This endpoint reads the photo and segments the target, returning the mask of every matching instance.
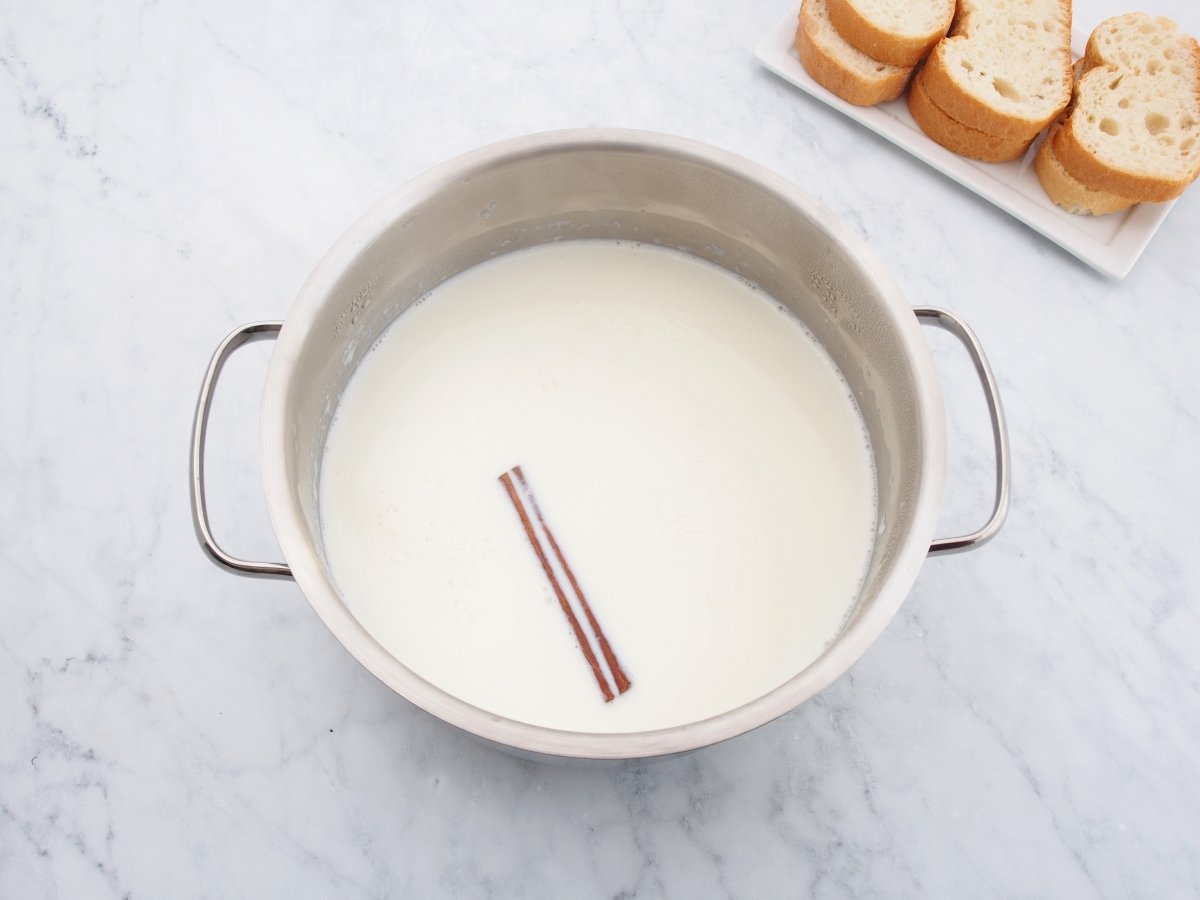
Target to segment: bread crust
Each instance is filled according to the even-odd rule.
[[[1058,127],[1046,135],[1035,156],[1034,169],[1045,192],[1055,204],[1072,213],[1098,216],[1121,211],[1134,205],[1135,201],[1110,192],[1090,188],[1073,177],[1064,169],[1054,153],[1052,138]]]
[[[1021,158],[1036,135],[1023,138],[1016,138],[994,135],[969,127],[951,117],[930,98],[924,84],[925,69],[923,67],[911,84],[908,93],[908,108],[914,120],[931,139],[957,154],[988,162],[1005,162]]]
[[[943,21],[929,33],[916,36],[898,35],[878,25],[865,16],[853,0],[827,0],[829,17],[835,28],[846,41],[867,55],[892,65],[911,68],[920,62],[946,33],[950,26],[955,8],[955,0],[945,0]]]
[[[806,26],[806,11],[813,0],[803,0],[795,43],[802,64],[810,76],[821,85],[849,103],[860,106],[870,106],[896,99],[903,92],[911,74],[912,69],[901,69],[891,66],[876,79],[865,79],[829,52],[815,39]]]
[[[1103,90],[1104,83],[1119,76],[1122,68],[1119,61],[1105,59],[1097,46],[1097,34],[1114,20],[1108,20],[1096,28],[1089,40],[1084,59],[1084,70],[1076,89],[1072,113],[1053,137],[1053,153],[1065,172],[1077,181],[1097,190],[1134,198],[1139,202],[1163,202],[1179,197],[1200,174],[1200,159],[1188,174],[1176,179],[1155,176],[1121,167],[1115,163],[1101,159],[1087,146],[1078,130],[1085,125],[1080,119],[1079,106],[1088,104],[1090,92]],[[1200,46],[1194,38],[1180,34],[1188,43],[1186,63],[1191,69],[1183,76],[1189,79],[1196,121],[1200,121]]]
[[[950,117],[971,128],[997,136],[1024,139],[1037,134],[1058,117],[1071,98],[1072,79],[1071,74],[1070,30],[1071,0],[1058,0],[1068,25],[1065,30],[1055,74],[1061,82],[1055,86],[1059,101],[1043,113],[1035,116],[1006,112],[966,89],[953,77],[946,54],[952,42],[968,39],[972,31],[972,16],[961,7],[948,37],[934,47],[923,67],[925,90],[931,100]]]
[[[1139,202],[1165,202],[1180,196],[1196,177],[1183,182],[1174,182],[1142,175],[1134,172],[1111,169],[1095,157],[1080,141],[1075,131],[1075,123],[1069,120],[1056,134],[1052,142],[1055,155],[1066,172],[1078,181],[1091,185],[1095,189],[1116,193],[1120,192],[1135,195]]]

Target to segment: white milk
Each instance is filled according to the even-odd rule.
[[[492,713],[531,723],[584,732],[632,732],[692,722],[732,709],[780,685],[818,657],[839,631],[857,598],[875,533],[875,481],[866,431],[844,379],[809,333],[773,301],[722,270],[674,251],[616,242],[582,241],[542,246],[497,258],[451,279],[397,319],[355,372],[336,411],[321,474],[321,528],[332,573],[351,612],[392,654],[431,683]],[[518,465],[631,686],[607,703],[500,477]]]

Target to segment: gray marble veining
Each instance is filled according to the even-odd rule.
[[[0,715],[0,897],[28,897],[1165,897],[1200,896],[1200,575],[1194,511],[1200,506],[1200,278],[1195,274],[1200,188],[1183,197],[1127,280],[1111,283],[960,187],[756,67],[750,51],[787,5],[672,1],[617,3],[340,2],[321,4],[31,2],[12,0],[0,8]],[[1007,401],[1016,471],[1012,517],[996,542],[973,554],[930,561],[897,619],[857,667],[812,702],[760,731],[697,754],[652,764],[586,769],[529,764],[482,746],[410,707],[364,673],[324,629],[292,584],[239,580],[212,567],[196,548],[187,510],[185,452],[196,387],[211,348],[234,323],[281,316],[309,269],[349,222],[395,185],[458,152],[519,133],[585,124],[652,128],[715,143],[766,165],[808,190],[867,239],[914,303],[942,303],[964,314],[985,341]],[[221,539],[242,554],[275,556],[256,470],[256,403],[267,347],[231,365],[212,430],[213,512]],[[931,333],[948,401],[951,461],[944,530],[973,527],[987,503],[990,453],[981,397],[956,346]],[[1200,34],[1200,14],[1187,0],[1156,0],[1153,8]],[[1080,23],[1125,10],[1113,0],[1078,0]]]

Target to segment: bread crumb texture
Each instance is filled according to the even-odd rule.
[[[1171,20],[1142,13],[1131,13],[1106,20],[1091,34],[1084,59],[1084,72],[1076,88],[1072,113],[1055,139],[1055,155],[1070,175],[1090,186],[1147,201],[1164,201],[1180,194],[1200,173],[1200,46]]]
[[[951,23],[955,8],[955,0],[827,0],[828,14],[833,26],[846,41],[871,57],[897,66],[910,67],[920,62],[946,33]]]
[[[1057,117],[1071,97],[1071,0],[961,0],[949,37],[935,47],[927,62],[926,90],[933,101],[950,116],[967,126],[996,135],[1025,138],[1038,132]]]

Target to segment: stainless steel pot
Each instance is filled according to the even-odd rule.
[[[640,758],[692,750],[746,732],[795,708],[844,673],[882,632],[909,591],[927,554],[976,547],[996,533],[1007,511],[1010,467],[1004,420],[996,386],[981,348],[966,323],[942,309],[910,308],[865,243],[797,188],[753,163],[706,145],[657,134],[616,130],[573,130],[519,138],[472,152],[421,176],[382,201],[355,224],[320,261],[282,322],[258,322],[237,329],[219,345],[203,382],[192,441],[192,495],[195,526],[202,545],[216,562],[239,573],[293,577],[327,627],[366,668],[400,695],[445,721],[505,747],[562,758]],[[418,676],[382,647],[345,607],[324,560],[317,501],[319,473],[326,434],[340,394],[358,362],[388,325],[418,298],[453,274],[498,254],[545,242],[573,238],[622,238],[681,248],[755,282],[805,322],[838,364],[855,393],[871,434],[878,478],[880,528],[861,599],[840,635],[824,655],[775,690],[739,708],[697,723],[642,733],[587,734],[558,731],[502,718],[467,704]],[[276,336],[262,401],[262,466],[270,515],[287,564],[245,561],[229,555],[213,540],[205,509],[203,467],[205,427],[214,384],[227,357],[240,344]],[[919,321],[942,325],[965,342],[985,387],[997,452],[995,506],[985,527],[961,538],[933,539],[945,469],[945,426],[939,385]]]

